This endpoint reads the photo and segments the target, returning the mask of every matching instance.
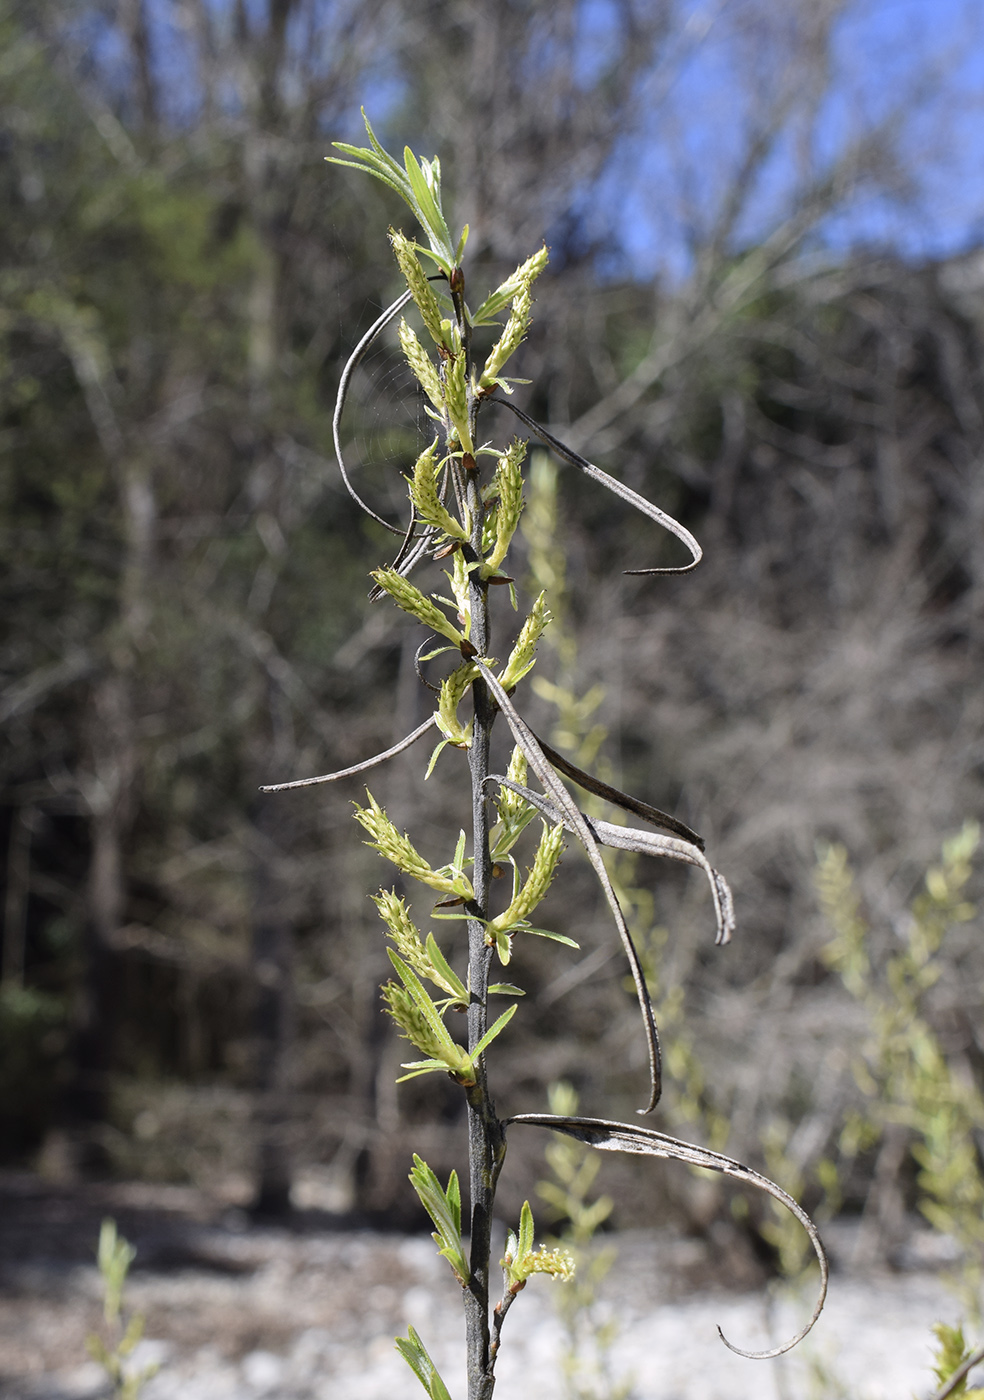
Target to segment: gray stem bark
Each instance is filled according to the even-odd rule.
[[[470,1203],[470,1279],[464,1295],[466,1324],[468,1400],[490,1400],[494,1388],[493,1359],[490,1349],[489,1282],[493,1209],[497,1181],[505,1153],[505,1136],[488,1089],[484,1055],[477,1064],[476,1083],[467,1094]],[[473,682],[474,712],[473,738],[469,756],[472,791],[474,876],[474,901],[468,908],[469,973],[468,1044],[472,1052],[488,1027],[487,995],[492,949],[486,944],[484,919],[489,919],[488,897],[492,871],[487,803],[490,739],[496,711],[484,681]],[[475,572],[470,586],[471,640],[479,655],[489,655],[490,627],[487,584]],[[470,561],[481,557],[483,511],[478,470],[462,468],[464,491],[472,522],[471,550],[465,550]],[[458,318],[467,348],[467,326],[461,313]]]

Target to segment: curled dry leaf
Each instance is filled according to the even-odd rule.
[[[481,659],[475,661],[507,721],[516,741],[541,784],[563,814],[563,821],[582,843],[614,917],[629,964],[635,986],[646,1033],[651,1085],[650,1100],[640,1113],[648,1113],[657,1105],[661,1094],[661,1059],[658,1032],[643,970],[623,913],[600,853],[599,842],[547,759],[536,737],[519,714],[503,687]]]
[[[676,818],[631,795],[627,794],[581,769],[537,736],[538,741],[545,756],[553,766],[583,789],[613,804],[673,833],[694,845],[702,852],[705,848],[705,843],[702,837]]]
[[[644,576],[681,574],[689,572],[700,562],[703,552],[696,538],[681,524],[650,501],[605,472],[570,448],[507,399],[493,397],[488,401],[506,407],[528,427],[563,460],[574,466],[672,534],[686,546],[692,556],[689,564],[681,566],[626,570],[627,574]]]
[[[285,782],[280,784],[262,786],[259,790],[266,793],[276,792],[334,781],[366,771],[382,763],[404,751],[424,735],[436,723],[436,715],[431,715],[425,722],[392,747],[356,765],[328,774]]]
[[[797,1334],[781,1346],[761,1351],[744,1350],[730,1343],[718,1326],[720,1339],[734,1352],[749,1359],[769,1359],[781,1355],[795,1347],[811,1330],[821,1313],[826,1297],[829,1273],[827,1257],[818,1231],[812,1220],[792,1197],[767,1177],[722,1154],[670,1137],[655,1130],[636,1125],[598,1119],[541,1114],[524,1114],[505,1120],[503,1127],[519,1124],[548,1128],[564,1133],[600,1150],[618,1151],[676,1160],[715,1171],[747,1183],[765,1192],[784,1205],[795,1217],[807,1232],[819,1262],[821,1278],[819,1294],[810,1320]]]
[[[600,844],[637,853],[667,858],[699,867],[707,874],[714,902],[717,925],[716,945],[729,943],[735,928],[734,906],[730,888],[723,876],[710,865],[701,849],[691,842],[657,833],[621,826],[582,814],[583,819]],[[490,775],[501,785],[509,788],[535,807],[554,823],[560,822],[569,830],[575,830],[567,815],[549,800],[501,775]]]

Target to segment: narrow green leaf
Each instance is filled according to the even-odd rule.
[[[447,962],[431,932],[426,939],[426,950],[436,971],[443,981],[445,988],[467,1005],[468,999],[468,989]]]
[[[471,1057],[474,1062],[504,1028],[518,1009],[516,1005],[511,1005],[497,1020],[493,1026],[489,1028],[471,1053]]]
[[[450,1050],[457,1053],[458,1048],[454,1043],[432,1000],[412,969],[406,964],[392,948],[387,948],[388,955],[399,977],[421,1012],[431,1026],[438,1040]]]
[[[396,1347],[428,1393],[432,1400],[451,1400],[450,1395],[420,1338],[413,1327],[408,1327],[408,1339],[400,1338],[395,1339]]]
[[[410,184],[406,174],[394,157],[389,154],[378,140],[366,114],[365,109],[361,108],[361,113],[372,150],[372,155],[368,152],[363,153],[370,158],[374,157],[380,166],[388,171],[395,182],[400,186],[402,195],[412,207]]]
[[[526,994],[524,990],[512,984],[504,983],[498,983],[488,986],[488,994],[499,995],[526,996]]]
[[[460,1237],[461,1225],[461,1203],[459,1179],[456,1170],[451,1171],[446,1196],[449,1208],[451,1210],[456,1229]]]
[[[425,256],[432,260],[446,275],[449,279],[454,265],[453,260],[432,249],[424,247],[418,244],[414,244],[414,248],[421,256]]]
[[[451,259],[453,255],[453,247],[448,229],[442,213],[426,180],[419,164],[412,150],[407,146],[404,151],[404,158],[407,175],[417,207],[418,216],[435,249]]]
[[[534,1243],[534,1224],[530,1206],[527,1199],[522,1207],[518,1240],[518,1255],[520,1260],[526,1255],[532,1251]]]
[[[448,738],[443,738],[436,746],[431,755],[425,774],[425,781],[430,777],[436,765],[436,763],[443,749],[451,742]]]
[[[353,158],[353,162],[344,162],[336,157],[325,157],[331,163],[353,163],[361,170],[375,174],[384,179],[402,194],[409,193],[410,187],[405,173],[397,163],[384,155],[381,157],[373,150],[335,141],[332,146]]]
[[[398,1350],[426,1390],[430,1392],[428,1374],[425,1370],[418,1352],[418,1347],[423,1350],[413,1328],[409,1328],[411,1339],[395,1338],[395,1345]],[[419,1344],[416,1348],[413,1344],[414,1340]]]
[[[402,176],[403,174],[397,162],[383,147],[376,136],[364,108],[361,106],[360,110],[371,145],[375,153],[382,159],[392,165],[397,172]]]
[[[449,1072],[449,1067],[443,1061],[433,1060],[414,1062],[403,1062],[400,1067],[413,1071],[397,1078],[394,1082],[401,1083],[428,1073],[442,1071],[446,1073]]]
[[[467,840],[466,834],[464,830],[460,829],[453,862],[455,869],[462,870],[464,865],[465,852]]]
[[[580,947],[579,943],[569,937],[546,929],[531,926],[521,925],[522,932],[546,938],[576,949]]]
[[[374,176],[403,197],[404,191],[382,171],[366,163],[344,160],[332,157],[325,157],[326,162],[349,167]],[[332,143],[338,145],[341,143]]]

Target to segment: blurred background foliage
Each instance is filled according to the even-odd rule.
[[[811,1205],[864,1215],[866,1248],[891,1250],[926,1191],[948,1220],[941,1151],[926,1117],[934,1073],[963,1133],[966,1174],[981,1179],[984,958],[968,841],[931,877],[961,886],[921,965],[922,881],[947,838],[980,813],[984,772],[984,383],[984,253],[973,242],[934,258],[873,237],[871,209],[890,210],[911,231],[947,152],[919,142],[945,89],[928,56],[885,101],[852,101],[849,4],[611,0],[424,0],[124,0],[108,3],[0,3],[0,519],[4,629],[0,651],[0,868],[5,882],[0,1005],[0,1152],[61,1175],[116,1172],[231,1189],[266,1211],[304,1204],[396,1222],[409,1207],[404,1178],[413,1149],[446,1175],[463,1142],[457,1097],[431,1082],[393,1086],[401,1051],[379,1010],[388,965],[370,893],[384,876],[349,820],[357,783],[260,799],[258,784],[334,770],[382,749],[425,719],[431,702],[413,674],[413,624],[366,599],[369,569],[391,557],[389,538],[350,503],[332,462],[331,413],[340,364],[399,284],[384,232],[402,213],[382,190],[323,163],[331,138],[357,136],[360,101],[388,143],[441,154],[452,221],[471,221],[471,284],[484,291],[546,238],[552,248],[524,358],[523,403],[566,440],[686,521],[706,548],[692,578],[640,581],[618,570],[673,558],[620,505],[541,462],[531,477],[526,579],[561,589],[555,641],[542,647],[534,724],[557,743],[696,827],[736,891],[739,931],[732,948],[715,951],[706,888],[674,870],[619,860],[617,873],[645,946],[672,1074],[659,1124],[780,1173]],[[542,1108],[548,1082],[571,1080],[585,1112],[617,1118],[637,1106],[645,1055],[619,957],[588,872],[570,852],[548,913],[582,950],[518,949],[514,972],[530,992],[495,1057],[500,1112]],[[342,429],[363,490],[395,520],[423,425],[392,339],[360,371]],[[669,1220],[763,1251],[789,1252],[768,1211],[750,1220],[720,1186],[679,1172],[654,1185],[630,1163],[604,1166],[614,1223]],[[424,754],[410,750],[373,785],[396,822],[441,850],[465,800],[448,757],[423,787]],[[931,1062],[916,1073],[898,1050],[896,977]],[[502,1190],[516,1210],[539,1170],[517,1142]]]

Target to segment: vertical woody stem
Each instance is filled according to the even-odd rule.
[[[465,1294],[468,1400],[490,1400],[494,1385],[490,1353],[489,1284],[492,1216],[496,1185],[505,1150],[505,1138],[488,1091],[484,1055],[476,1065],[476,1083],[468,1092],[468,1132],[470,1200],[470,1279]],[[488,899],[492,865],[490,853],[486,779],[489,773],[490,738],[495,711],[484,681],[473,682],[474,710],[473,738],[469,755],[473,806],[474,902],[468,908],[469,973],[468,1044],[472,1051],[487,1029],[487,992],[492,949],[486,944],[484,920],[489,917]],[[471,640],[480,655],[488,656],[490,646],[488,587],[474,572],[470,583]],[[478,469],[463,468],[465,495],[472,523],[471,548],[465,551],[469,562],[481,558],[483,512]],[[463,312],[463,278],[457,269],[458,286],[452,285],[462,340],[468,352],[468,331]],[[477,406],[471,405],[473,423]]]

